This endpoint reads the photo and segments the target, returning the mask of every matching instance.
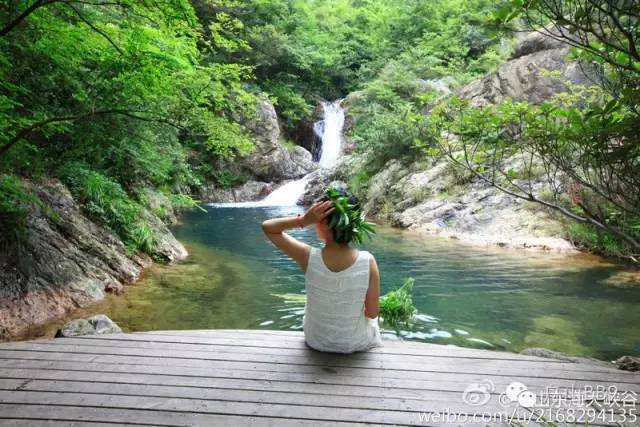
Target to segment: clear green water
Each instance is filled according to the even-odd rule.
[[[415,323],[399,334],[405,338],[445,344],[518,351],[527,347],[543,347],[571,354],[589,356],[610,360],[625,354],[640,354],[640,284],[620,279],[623,268],[584,255],[568,257],[495,249],[477,248],[441,238],[418,236],[412,233],[381,227],[373,240],[364,246],[376,256],[380,268],[383,293],[397,287],[407,275],[415,278],[414,303],[419,311]],[[260,224],[265,218],[300,213],[300,208],[208,208],[208,212],[192,211],[183,216],[181,225],[174,229],[176,236],[185,243],[191,255],[187,260],[176,265],[153,267],[121,297],[110,296],[102,302],[72,314],[66,319],[92,313],[106,313],[126,330],[240,328],[301,330],[304,307],[304,279],[294,262],[282,255],[262,234]],[[292,230],[293,235],[313,245],[322,246],[311,227],[304,230]],[[48,332],[63,323],[65,318],[48,325]],[[395,334],[381,325],[388,334]]]

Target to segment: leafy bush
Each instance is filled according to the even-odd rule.
[[[396,329],[401,323],[408,324],[414,314],[417,310],[413,304],[411,295],[414,283],[414,278],[407,278],[399,288],[389,292],[380,298],[380,314],[385,322]]]

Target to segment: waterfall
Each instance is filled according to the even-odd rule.
[[[341,106],[342,99],[332,102],[322,102],[323,114],[323,119],[314,123],[313,130],[322,143],[320,158],[318,162],[320,168],[328,168],[336,164],[342,152],[342,134],[345,118],[343,109]],[[295,206],[298,200],[303,193],[312,173],[312,172],[297,180],[286,183],[271,193],[265,199],[255,202],[219,203],[211,203],[210,206],[219,207],[250,207],[273,206]]]
[[[335,165],[341,153],[342,147],[342,133],[344,125],[344,111],[341,105],[342,99],[331,103],[322,102],[323,112],[323,120],[319,121],[314,124],[314,131],[318,136],[322,142],[321,153],[319,164],[320,168],[328,168]]]
[[[304,193],[306,185],[309,179],[309,175],[306,175],[302,178],[283,185],[271,193],[259,203],[266,206],[288,206],[295,205],[300,196]]]

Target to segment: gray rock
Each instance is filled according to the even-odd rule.
[[[154,256],[161,258],[165,261],[172,262],[184,259],[189,255],[185,247],[176,239],[163,221],[148,210],[144,210],[141,217],[148,223],[154,234],[155,239]]]
[[[103,314],[99,314],[85,319],[76,319],[68,322],[60,329],[56,332],[56,338],[61,337],[71,337],[87,335],[118,333],[122,332],[121,328],[107,316]]]
[[[304,148],[300,146],[295,146],[290,152],[291,161],[298,165],[305,171],[312,171],[317,169],[319,167],[312,161],[312,157],[311,153]]]
[[[443,95],[448,95],[452,93],[452,89],[455,83],[455,79],[449,76],[446,76],[441,78],[435,79],[423,80],[425,79],[418,79],[418,83],[419,87],[422,92],[426,92],[430,91],[437,92]]]
[[[200,199],[206,203],[227,203],[253,201],[261,200],[274,190],[274,184],[260,181],[249,181],[239,186],[231,188],[219,188],[214,184],[210,184],[203,186],[200,190]]]
[[[502,103],[506,98],[533,103],[540,103],[549,99],[557,93],[565,91],[566,87],[562,79],[578,84],[591,84],[593,78],[588,75],[592,72],[588,66],[565,60],[569,52],[569,46],[564,42],[534,31],[522,39],[512,55],[512,59],[500,66],[497,71],[470,83],[459,91],[459,95],[463,98],[471,100],[472,105],[479,106]],[[542,69],[561,73],[561,79],[542,75]],[[557,34],[558,30],[553,28],[546,31]]]
[[[566,90],[566,86],[559,79],[541,75],[540,70],[544,69],[554,71],[560,71],[564,78],[573,78],[574,82],[581,82],[582,78],[576,75],[575,70],[564,60],[568,53],[568,47],[559,49],[545,50],[518,58],[501,65],[497,71],[479,80],[472,82],[460,90],[459,94],[462,98],[469,99],[473,106],[483,106],[502,103],[505,99],[510,98],[517,101],[525,101],[533,103],[540,103],[549,99],[554,95]]]
[[[167,225],[172,225],[177,223],[176,213],[173,205],[166,195],[151,188],[146,188],[143,193],[146,200],[147,207]]]
[[[254,135],[255,150],[249,155],[240,159],[240,164],[259,180],[266,181],[278,181],[299,178],[316,169],[318,165],[311,161],[311,154],[303,148],[298,146],[290,149],[279,141],[280,133],[278,119],[274,106],[267,98],[261,98],[257,105],[255,115],[248,120],[243,120],[243,126]]]
[[[629,356],[623,356],[616,360],[615,364],[616,363],[619,369],[623,370],[636,372],[640,371],[640,357]]]
[[[546,29],[544,29],[540,32],[536,31],[529,33],[520,40],[510,59],[515,59],[541,51],[568,47],[567,43],[550,36],[547,33],[558,36],[560,35],[559,31],[553,27]]]
[[[320,197],[328,186],[335,186],[344,188],[348,187],[347,182],[350,175],[359,167],[362,160],[360,157],[348,155],[342,156],[337,164],[330,168],[317,170],[311,174],[305,188],[305,192],[299,200],[299,204],[306,206],[312,205],[313,201]]]
[[[574,252],[573,246],[562,237],[562,226],[555,220],[551,219],[548,213],[541,210],[525,209],[521,200],[502,192],[479,180],[460,175],[446,159],[438,159],[427,162],[405,163],[393,159],[377,174],[370,178],[367,193],[359,196],[365,201],[365,213],[398,227],[409,228],[429,234],[436,234],[474,244],[506,246],[531,250],[552,250],[562,252]],[[310,181],[305,198],[315,195],[316,189],[339,177],[347,182],[349,173],[339,174],[335,170],[321,173]],[[542,191],[544,186],[536,182],[533,192]],[[357,170],[357,166],[351,166],[352,170]]]
[[[384,214],[385,210],[389,207],[393,210],[396,203],[405,197],[401,196],[397,198],[393,196],[402,193],[402,189],[397,187],[398,181],[409,173],[407,166],[395,159],[390,161],[375,175],[370,180],[370,184],[367,193],[366,201],[364,204],[364,210],[367,215],[375,215]]]

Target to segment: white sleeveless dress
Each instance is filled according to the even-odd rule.
[[[378,324],[378,318],[371,319],[364,315],[364,303],[369,284],[369,265],[371,254],[366,251],[360,251],[354,264],[339,272],[330,271],[323,261],[320,248],[312,247],[305,276],[306,304],[303,319],[303,329],[307,345],[319,351],[345,353],[360,351],[383,345]]]

